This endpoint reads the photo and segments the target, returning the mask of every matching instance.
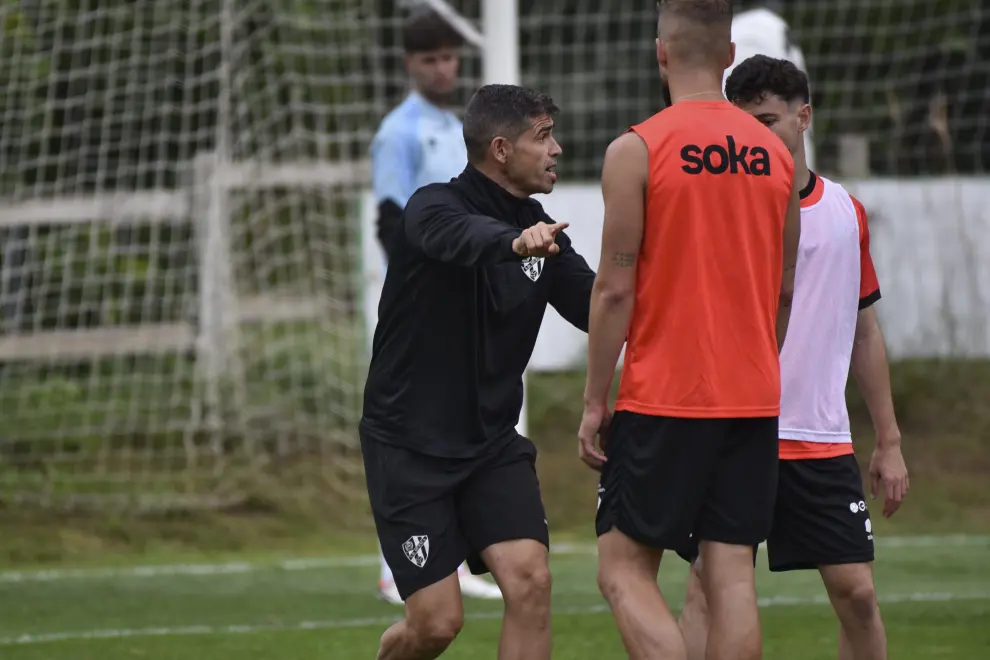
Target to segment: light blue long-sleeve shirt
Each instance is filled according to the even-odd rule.
[[[390,199],[403,208],[411,196],[418,188],[431,183],[446,182],[460,174],[467,162],[467,153],[463,138],[462,123],[452,111],[435,106],[414,91],[384,118],[371,144],[372,187],[376,204]]]

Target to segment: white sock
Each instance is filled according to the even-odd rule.
[[[391,570],[387,563],[381,550],[379,547],[380,553],[380,558],[381,568],[380,579],[382,583],[389,583],[393,582],[393,575]]]

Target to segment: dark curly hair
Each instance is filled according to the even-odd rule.
[[[777,96],[788,102],[799,101],[805,103],[810,103],[809,83],[806,74],[789,61],[760,55],[756,55],[745,60],[736,66],[726,81],[725,90],[726,98],[733,103],[752,103],[770,96]]]

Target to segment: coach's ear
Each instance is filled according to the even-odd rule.
[[[727,69],[731,67],[735,63],[736,49],[736,44],[730,41],[729,56],[728,61],[725,68]]]
[[[503,136],[497,136],[491,140],[489,148],[490,152],[495,160],[502,165],[506,164],[513,150],[513,145],[511,140]]]

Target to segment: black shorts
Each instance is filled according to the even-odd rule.
[[[790,460],[780,460],[778,488],[773,525],[767,541],[769,570],[776,572],[805,569],[815,569],[821,566],[873,562],[875,554],[871,523],[860,471],[855,455],[849,455],[834,458]],[[679,554],[690,562],[697,556],[697,545],[693,544]]]
[[[549,547],[549,533],[535,467],[536,447],[527,439],[519,435],[495,454],[469,459],[447,459],[428,456],[376,441],[362,434],[362,447],[371,506],[383,554],[392,572],[398,592],[404,600],[417,591],[452,575],[466,558],[473,574],[488,572],[479,552],[494,544],[515,539],[533,539]]]
[[[743,545],[759,544],[770,532],[777,487],[778,418],[692,419],[651,416],[621,411],[614,415],[605,452],[607,459],[601,475],[596,531],[599,536],[615,528],[642,544],[655,548],[682,550],[696,538]]]

